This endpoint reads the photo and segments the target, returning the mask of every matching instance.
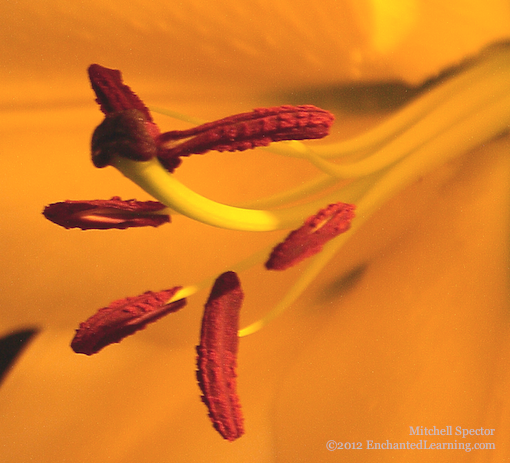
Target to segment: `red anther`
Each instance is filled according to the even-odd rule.
[[[96,101],[100,106],[101,110],[105,115],[130,109],[135,109],[143,113],[146,120],[152,122],[152,117],[149,110],[138,96],[128,86],[123,83],[120,70],[111,69],[95,64],[91,64],[88,69],[89,78],[93,89],[97,97]]]
[[[197,348],[197,378],[203,394],[202,399],[206,405],[214,427],[225,439],[232,441],[244,434],[242,411],[236,389],[236,372],[237,364],[239,315],[243,299],[243,295],[237,275],[233,272],[225,272],[217,278],[205,307],[202,323],[200,344]]]
[[[155,321],[170,313],[175,312],[185,306],[187,300],[183,299],[167,304],[166,302],[182,287],[176,287],[158,292],[149,291],[141,295],[113,301],[108,307],[103,308],[80,325],[71,343],[71,348],[77,353],[92,355],[108,345],[119,342],[124,338],[146,327],[146,325]]]
[[[171,172],[180,164],[180,157],[195,154],[201,154],[211,150],[222,151],[240,151],[268,145],[273,142],[288,140],[312,139],[321,138],[327,135],[334,119],[331,113],[311,105],[292,106],[286,105],[277,107],[255,109],[251,112],[234,115],[187,130],[166,132],[161,134],[157,140],[159,147],[158,158],[165,168]]]
[[[349,229],[351,220],[354,218],[354,212],[355,206],[339,202],[340,203],[331,204],[306,220],[303,226],[289,234],[284,241],[275,247],[265,265],[267,269],[274,270],[284,270],[295,265],[305,259],[320,252],[325,244],[330,240]]]
[[[156,212],[165,209],[165,205],[156,201],[150,201],[122,200],[118,197],[113,197],[109,200],[68,200],[51,204],[45,207],[43,214],[47,219],[65,228],[79,228],[83,230],[92,229],[124,229],[132,227],[157,226],[170,222],[170,216],[166,214],[157,214]]]

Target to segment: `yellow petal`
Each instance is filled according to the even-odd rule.
[[[283,322],[301,342],[288,365],[275,402],[277,453],[286,457],[281,461],[311,461],[318,452],[326,453],[326,441],[361,442],[363,451],[349,451],[354,461],[388,461],[429,462],[431,450],[367,450],[367,441],[416,443],[422,438],[432,442],[495,443],[495,450],[477,451],[476,462],[488,458],[497,462],[508,457],[507,433],[509,405],[506,392],[510,379],[507,366],[509,356],[508,221],[510,164],[507,154],[510,144],[505,138],[479,150],[429,176],[389,203],[355,239],[339,261],[329,269],[324,286],[317,287],[302,303],[300,321],[296,322],[296,314]],[[496,429],[494,436],[410,436],[410,426]],[[441,450],[434,453],[434,461],[472,461],[475,452]],[[368,245],[368,251],[359,249],[372,238],[377,244]],[[380,232],[389,240],[381,246]],[[331,452],[344,455],[345,449]]]
[[[203,0],[187,0],[170,4],[166,1],[102,2],[98,0],[70,4],[55,0],[43,3],[37,2],[22,4],[4,1],[0,7],[0,15],[8,20],[1,46],[3,67],[0,73],[0,82],[9,89],[2,104],[28,104],[34,101],[62,100],[67,97],[84,100],[78,86],[68,87],[67,81],[84,85],[83,70],[90,63],[97,62],[109,67],[119,68],[133,76],[132,81],[140,91],[158,92],[174,99],[201,98],[205,93],[237,95],[270,92],[357,80],[403,79],[408,82],[417,83],[477,52],[489,43],[510,37],[510,7],[505,0],[455,0],[448,2],[424,0],[363,0],[310,2],[306,0],[224,0],[214,3]],[[26,89],[31,89],[36,95],[26,95]]]

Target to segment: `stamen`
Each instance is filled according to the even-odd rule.
[[[355,206],[339,202],[322,209],[315,215],[308,218],[300,228],[290,233],[283,242],[277,245],[273,250],[268,260],[265,264],[266,268],[270,270],[284,270],[293,266],[305,259],[321,251],[325,243],[349,229],[351,220],[354,218],[354,212]]]
[[[243,420],[240,403],[236,390],[236,373],[237,363],[239,314],[243,299],[243,295],[237,275],[233,272],[226,272],[219,276],[214,285],[205,307],[202,324],[200,344],[197,348],[197,378],[203,394],[202,399],[208,408],[209,414],[215,428],[225,439],[232,441],[244,435]]]
[[[335,117],[329,112],[311,105],[293,106],[285,106],[255,109],[251,112],[239,114],[201,125],[192,129],[162,133],[157,140],[160,147],[158,157],[163,166],[171,173],[180,163],[180,157],[195,154],[201,154],[211,150],[220,151],[242,151],[258,147],[266,146],[273,142],[288,140],[317,139],[327,135]]]
[[[107,307],[102,308],[94,315],[81,324],[71,343],[72,349],[77,353],[91,355],[96,353],[106,346],[120,341],[126,337],[144,328],[148,324],[154,322],[167,314],[175,312],[185,306],[187,300],[183,299],[171,303],[167,303],[181,287],[175,287],[170,289],[157,292],[149,291],[141,295],[118,300],[113,302]]]
[[[74,228],[79,228],[83,230],[94,229],[122,229],[147,226],[157,227],[171,221],[166,206],[156,201],[149,201],[123,200],[119,197],[113,197],[109,200],[80,200],[76,201],[68,200],[51,204],[45,207],[43,214],[47,219],[67,229]]]

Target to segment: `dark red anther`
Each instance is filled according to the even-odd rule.
[[[102,112],[106,115],[130,109],[135,109],[143,113],[147,121],[152,122],[152,117],[149,110],[138,96],[128,86],[123,83],[120,70],[109,69],[97,64],[91,64],[88,69],[89,78],[93,89],[97,97],[96,101],[100,106]]]
[[[180,164],[180,157],[204,153],[211,150],[222,151],[240,151],[268,145],[273,142],[288,140],[317,139],[327,135],[335,117],[329,112],[311,105],[292,106],[286,105],[277,107],[255,109],[251,112],[234,115],[220,120],[204,124],[188,130],[165,132],[160,135],[157,140],[159,147],[158,158],[165,168],[171,172]]]
[[[267,269],[274,270],[284,270],[321,251],[324,245],[330,240],[349,229],[351,220],[354,218],[354,212],[355,206],[339,202],[340,203],[331,204],[306,220],[303,226],[289,234],[284,241],[275,247],[265,265]]]
[[[236,372],[237,364],[239,315],[243,299],[243,295],[237,275],[233,272],[226,272],[217,278],[205,307],[202,323],[200,344],[197,348],[197,378],[203,395],[202,400],[206,405],[214,427],[225,439],[232,441],[244,434],[242,411],[236,389]]]
[[[160,214],[156,213],[163,210],[166,206],[156,201],[150,201],[122,200],[118,197],[113,197],[109,200],[92,200],[74,201],[70,200],[51,204],[45,207],[43,214],[47,219],[65,228],[79,228],[83,230],[92,229],[124,229],[132,227],[157,226],[170,222],[170,216],[166,214]]]
[[[113,154],[137,161],[147,161],[156,156],[157,148],[155,139],[160,133],[159,129],[153,120],[149,110],[142,101],[128,86],[123,83],[120,71],[103,67],[97,64],[93,64],[88,68],[88,72],[92,87],[97,97],[96,100],[105,116],[105,120],[95,130],[92,140],[92,159],[95,167],[104,167],[110,164]]]
[[[135,297],[130,297],[112,302],[109,306],[101,309],[94,315],[80,325],[71,343],[72,349],[77,353],[92,355],[108,345],[119,342],[124,338],[144,328],[148,324],[180,309],[186,304],[186,300],[182,299],[168,304],[166,303],[182,287],[176,287],[158,292],[148,292]]]

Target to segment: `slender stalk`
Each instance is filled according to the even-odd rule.
[[[145,162],[134,161],[118,156],[114,156],[111,163],[128,178],[138,185],[155,198],[170,208],[188,217],[213,226],[229,229],[253,231],[268,231],[298,227],[306,217],[311,215],[326,204],[322,200],[318,199],[305,204],[271,211],[267,210],[250,209],[235,207],[216,202],[202,196],[187,187],[166,171],[156,159]]]

